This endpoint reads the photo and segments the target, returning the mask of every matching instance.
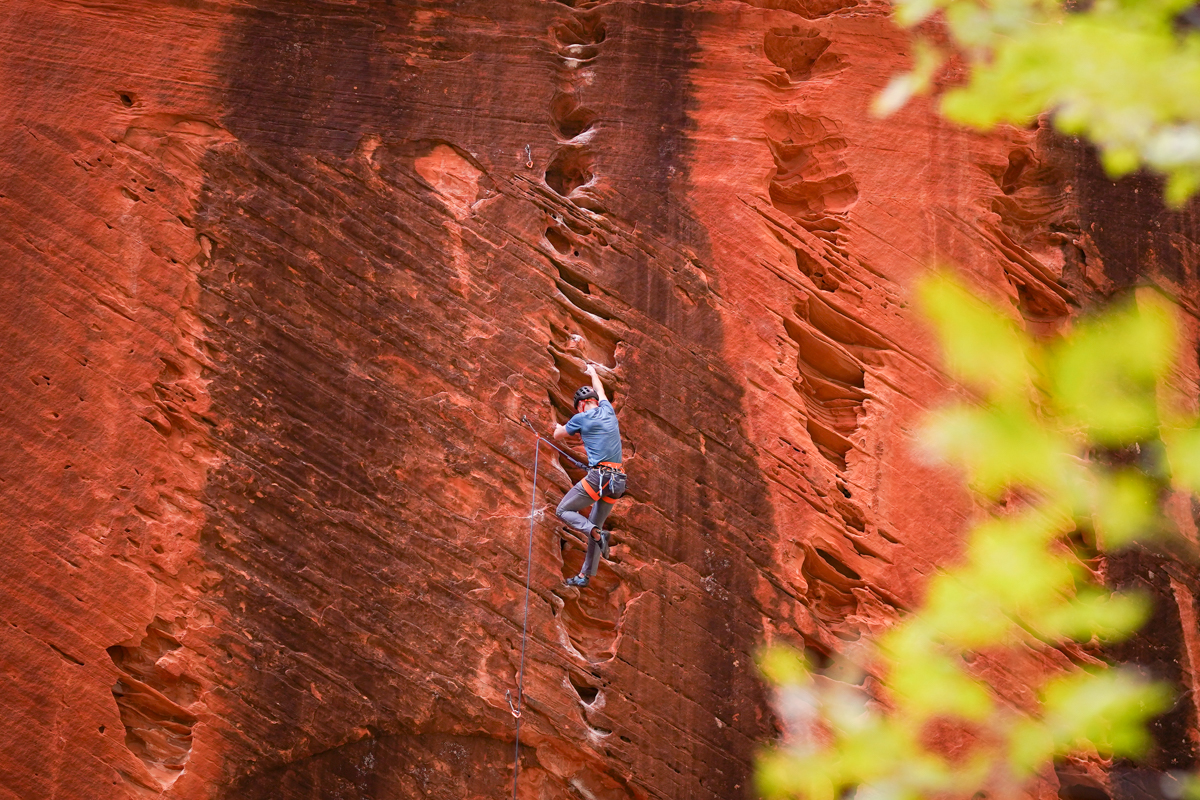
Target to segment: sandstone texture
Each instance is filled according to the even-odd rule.
[[[734,798],[752,796],[752,757],[777,730],[753,657],[764,642],[785,641],[833,656],[919,602],[925,575],[955,556],[975,506],[955,474],[921,460],[917,438],[923,413],[959,392],[940,372],[935,344],[911,303],[912,281],[936,262],[952,264],[1037,333],[1054,331],[1110,295],[1144,282],[1165,288],[1183,303],[1194,350],[1200,232],[1195,212],[1163,213],[1155,180],[1108,181],[1082,147],[1037,128],[975,135],[942,122],[922,101],[883,121],[866,113],[871,99],[907,61],[910,43],[878,0],[627,2],[516,0],[12,0],[0,5],[0,331],[0,505],[7,549],[0,561],[0,799],[494,798],[510,794],[532,496],[532,552],[518,791],[520,798]],[[532,495],[535,439],[522,418],[546,432],[565,415],[588,360],[598,364],[622,421],[630,490],[613,514],[614,554],[585,592],[560,586],[581,565],[582,549],[555,521],[552,508],[579,473],[544,447]],[[1108,565],[1114,582],[1151,587],[1159,601],[1153,626],[1116,655],[1175,681],[1184,694],[1157,726],[1153,771],[1195,766],[1199,642],[1194,568],[1144,552]],[[1033,658],[986,668],[1010,703],[1028,702],[1027,676],[1046,665]],[[1084,798],[1086,765],[1046,777],[1045,793]],[[1134,798],[1155,782],[1131,769],[1105,791]],[[1191,363],[1172,389],[1194,404],[1200,368]]]

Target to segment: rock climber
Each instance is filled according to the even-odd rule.
[[[607,559],[609,550],[609,533],[602,528],[614,504],[626,491],[626,476],[622,468],[622,446],[616,413],[608,399],[594,365],[589,364],[584,372],[591,377],[591,386],[580,387],[574,394],[574,416],[564,425],[556,425],[553,436],[560,440],[576,433],[581,436],[588,458],[588,473],[563,498],[556,510],[557,516],[573,528],[588,537],[588,546],[580,574],[564,582],[569,586],[584,588],[596,573],[600,555]],[[588,518],[578,512],[590,505],[592,509]]]

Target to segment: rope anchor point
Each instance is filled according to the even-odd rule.
[[[506,691],[505,698],[508,704],[513,717],[519,719],[521,716],[521,710],[513,704],[511,697],[511,691]]]

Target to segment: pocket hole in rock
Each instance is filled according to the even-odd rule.
[[[553,228],[548,228],[545,233],[545,236],[550,245],[560,254],[564,255],[572,249],[571,243],[567,237],[560,232]],[[578,256],[578,250],[574,253]]]
[[[558,133],[565,139],[574,139],[590,129],[598,116],[591,110],[581,106],[573,95],[565,93],[560,93],[553,98],[550,105],[551,118]]]
[[[560,277],[564,282],[578,290],[584,294],[591,294],[589,282],[581,276],[567,269],[562,265],[556,265]]]
[[[599,689],[588,685],[578,680],[572,675],[569,679],[573,688],[584,704],[591,705],[597,698],[599,693]]]
[[[560,45],[595,45],[605,41],[607,34],[606,27],[594,14],[565,20],[554,29],[555,38]]]
[[[1033,162],[1033,156],[1029,150],[1019,149],[1010,153],[1008,166],[1000,181],[1000,187],[1004,194],[1011,195],[1020,187],[1022,175]]]
[[[861,576],[838,558],[828,551],[822,548],[814,548],[819,557],[841,575],[854,581],[861,580]]]
[[[127,93],[121,92],[123,93],[118,93],[118,97],[123,106],[128,107],[132,107],[134,103],[133,98]]]
[[[791,28],[774,28],[764,36],[764,52],[769,61],[785,70],[792,81],[805,81],[812,76],[814,66],[830,45],[830,40],[823,37],[815,30],[801,30],[796,25]]]
[[[578,188],[593,180],[590,157],[582,151],[574,149],[563,149],[556,155],[546,170],[545,177],[546,184],[561,196],[566,197]]]
[[[809,645],[804,648],[804,654],[807,661],[819,670],[829,669],[834,663],[834,660],[831,654],[822,648]]]

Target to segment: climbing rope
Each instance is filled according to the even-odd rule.
[[[507,691],[505,697],[515,721],[515,744],[514,761],[513,800],[517,800],[520,748],[520,731],[523,701],[523,682],[529,611],[529,600],[531,589],[532,555],[535,527],[537,496],[537,482],[541,443],[545,443],[568,459],[578,469],[587,469],[587,466],[540,435],[524,415],[521,420],[532,430],[536,437],[531,499],[530,525],[527,558],[527,574],[520,656],[517,683],[516,704],[512,701],[511,692]]]
[[[571,454],[554,445],[551,441],[541,436],[529,421],[526,416],[522,416],[522,421],[533,431],[539,442],[544,442],[549,446],[564,456],[578,469],[588,469],[587,465],[579,461]]]
[[[537,481],[541,440],[540,434],[535,447],[535,457],[533,471],[529,538],[527,557],[527,577],[525,593],[524,615],[517,686],[517,700],[514,707],[507,691],[505,696],[515,720],[515,744],[513,790],[513,800],[517,800],[517,795],[519,768],[521,715],[523,700],[523,679],[527,633],[532,565],[532,553],[534,536],[537,494]]]

